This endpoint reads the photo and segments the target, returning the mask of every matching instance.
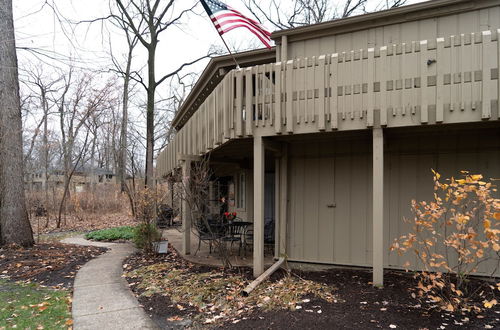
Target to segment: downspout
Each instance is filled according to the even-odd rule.
[[[247,297],[259,284],[265,280],[277,270],[282,266],[286,259],[285,257],[280,257],[276,263],[275,263],[269,268],[261,275],[247,286],[241,293],[242,296]]]

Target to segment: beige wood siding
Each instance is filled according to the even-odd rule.
[[[349,139],[336,139],[320,142],[295,142],[290,145],[289,210],[288,253],[291,260],[365,266],[370,266],[372,254],[371,155],[371,141],[369,136],[362,135]],[[438,170],[444,177],[457,176],[462,169],[480,173],[489,178],[500,178],[500,129],[496,127],[479,130],[445,130],[430,133],[426,131],[403,134],[388,133],[386,141],[385,180],[385,208],[384,231],[385,250],[384,263],[386,267],[402,268],[407,259],[388,251],[393,239],[409,232],[410,225],[402,220],[411,217],[411,199],[430,200],[434,197],[431,168]],[[480,272],[484,272],[489,265],[484,265]],[[334,204],[335,208],[328,208],[327,204]]]
[[[371,246],[370,234],[371,204],[371,165],[368,140],[358,138],[354,140],[337,140],[309,143],[294,143],[290,147],[289,213],[290,217],[289,236],[289,257],[293,260],[346,264],[369,265],[371,261],[369,250]]]
[[[500,27],[500,7],[495,7],[471,11],[463,13],[396,24],[373,28],[352,32],[292,42],[288,42],[288,59],[292,59],[312,56],[320,54],[324,54],[376,47],[393,44],[406,43],[410,43],[417,40],[434,40],[439,37],[448,37],[452,35],[458,36],[473,32],[477,33],[486,30],[495,30]]]

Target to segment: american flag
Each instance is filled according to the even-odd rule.
[[[270,35],[272,34],[264,28],[261,24],[256,21],[245,16],[236,10],[221,2],[216,0],[200,0],[204,8],[214,24],[218,32],[221,36],[225,33],[237,28],[243,27],[247,29],[260,39],[260,40],[267,48],[271,48],[270,41],[271,43]]]

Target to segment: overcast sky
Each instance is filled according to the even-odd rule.
[[[113,50],[113,55],[117,56],[126,53],[126,43],[123,35],[109,24],[81,24],[75,27],[65,23],[62,27],[50,6],[44,6],[45,0],[23,0],[14,2],[14,11],[17,42],[17,47],[27,47],[52,53],[61,60],[60,65],[67,63],[70,56],[74,65],[99,69],[109,65],[109,55],[110,43]],[[222,46],[219,36],[199,4],[195,10],[196,14],[187,15],[180,25],[170,28],[161,34],[157,53],[158,75],[169,72],[188,60],[197,58],[207,53],[211,45]],[[109,12],[108,1],[104,0],[53,0],[64,19],[74,22],[93,19],[106,16]],[[253,35],[240,31],[235,31],[228,34],[227,40],[231,44],[246,47],[245,39],[256,45]],[[136,65],[140,67],[145,63],[144,52],[140,44],[136,49]],[[33,53],[19,50],[19,58],[21,65],[32,59]],[[181,0],[176,10],[187,8],[195,0]],[[236,3],[244,10],[243,6],[237,1],[226,1],[230,3]],[[207,61],[197,66],[198,70],[202,69]]]
[[[27,47],[51,53],[61,60],[60,65],[67,63],[70,56],[74,65],[99,69],[109,67],[109,50],[111,45],[115,57],[126,52],[126,44],[121,33],[107,24],[95,23],[91,25],[82,24],[75,27],[68,24],[61,25],[53,11],[45,2],[54,3],[62,18],[75,22],[103,17],[109,14],[108,0],[19,0],[14,2],[14,11],[17,42],[19,47]],[[169,29],[162,34],[157,52],[158,75],[169,72],[183,63],[207,53],[211,45],[222,47],[221,41],[216,31],[200,5],[195,8],[196,14],[187,15],[180,25]],[[262,47],[256,38],[244,29],[238,29],[232,31],[225,36],[229,44],[239,48]],[[136,65],[143,66],[145,62],[144,53],[140,45],[136,49]],[[225,0],[226,3],[243,12],[249,14],[240,0]],[[31,60],[33,54],[20,50],[19,55],[21,65]],[[198,0],[183,0],[178,2],[176,11],[186,8]],[[368,6],[369,11],[374,5],[379,5],[382,0],[370,0]],[[196,66],[196,70],[202,70],[207,61]],[[420,0],[410,0],[411,4]],[[268,29],[272,30],[272,26],[267,24]]]

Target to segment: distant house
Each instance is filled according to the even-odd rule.
[[[90,169],[92,168],[77,168],[72,176],[70,184],[70,191],[77,192],[81,192],[86,191],[91,184],[101,185],[106,184],[116,183],[116,175],[111,171],[100,168]],[[50,189],[54,188],[64,188],[64,171],[60,170],[53,170],[49,174],[46,181],[44,174],[39,172],[25,174],[25,185],[27,190],[32,191],[42,191],[47,184]]]
[[[229,55],[213,58],[173,121],[177,133],[174,139],[158,156],[157,174],[168,177],[174,169],[181,167],[189,174],[190,163],[207,154],[217,176],[224,179],[215,182],[220,196],[229,196],[229,210],[254,223],[254,274],[263,273],[264,229],[266,218],[275,221],[276,256],[285,255],[292,261],[372,267],[375,285],[383,282],[383,268],[403,268],[406,259],[388,251],[393,239],[407,233],[411,227],[402,218],[411,216],[410,203],[412,199],[431,200],[433,195],[431,167],[446,177],[467,170],[494,178],[500,178],[499,64],[500,60],[500,0],[436,0],[384,11],[276,32],[272,36],[277,46],[272,50],[259,50],[235,54],[241,68],[236,70]],[[189,229],[189,212],[184,212],[184,226]],[[484,263],[479,272],[490,269],[491,265]],[[184,253],[189,253],[189,244],[185,244]],[[185,231],[184,240],[190,240]]]

